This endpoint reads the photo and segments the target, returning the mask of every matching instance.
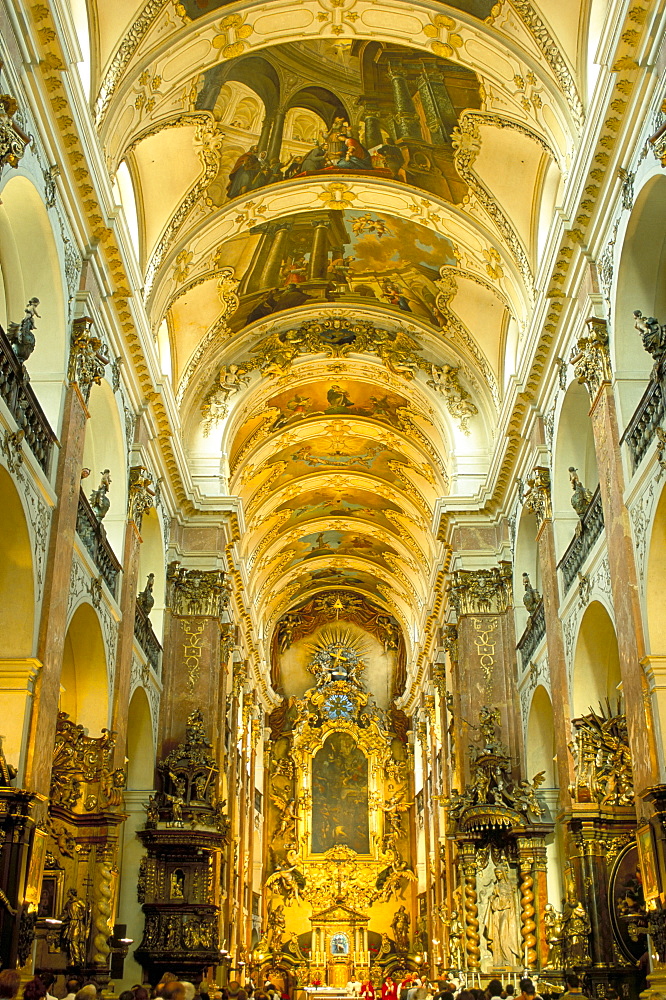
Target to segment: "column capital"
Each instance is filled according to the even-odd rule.
[[[552,520],[551,482],[550,471],[546,466],[536,466],[527,480],[528,489],[523,498],[523,505],[535,514],[538,528],[547,520]]]
[[[205,570],[181,567],[179,560],[169,563],[167,570],[167,595],[168,605],[173,614],[185,616],[218,617],[222,610],[229,605],[229,587],[225,580],[225,572],[221,570]]]
[[[574,366],[574,374],[578,382],[586,385],[592,402],[596,398],[598,391],[605,382],[610,382],[612,375],[609,347],[609,338],[606,320],[596,317],[590,317],[586,322],[587,332],[581,335],[572,349],[569,361]]]
[[[458,615],[498,614],[507,611],[511,605],[513,598],[511,577],[512,567],[510,562],[502,561],[498,566],[484,569],[454,571],[450,589],[450,601]]]
[[[150,488],[153,482],[152,477],[143,465],[130,467],[128,490],[128,519],[134,522],[138,530],[141,531],[142,518],[154,505],[154,491]]]
[[[109,359],[106,348],[101,339],[93,331],[94,322],[88,315],[73,319],[68,370],[68,378],[71,383],[76,383],[86,405],[89,400],[92,384],[100,385]]]

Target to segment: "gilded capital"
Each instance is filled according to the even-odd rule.
[[[586,321],[587,333],[581,335],[571,352],[570,361],[574,368],[574,374],[578,382],[586,385],[591,399],[594,400],[601,385],[611,380],[612,372],[610,361],[609,339],[606,321],[596,317],[591,317]]]
[[[168,605],[174,614],[186,616],[203,616],[218,617],[229,602],[228,588],[225,582],[225,574],[223,570],[208,571],[181,567],[179,561],[174,561],[167,568],[167,593]]]
[[[18,105],[15,99],[9,94],[0,94],[0,169],[6,165],[16,168],[23,156],[27,147],[31,141],[31,137],[24,132],[13,120],[14,116],[18,110]]]
[[[528,489],[524,495],[523,500],[524,506],[535,514],[539,528],[544,520],[552,520],[551,483],[550,472],[548,468],[543,466],[536,466],[527,481]]]
[[[141,531],[142,518],[154,505],[154,491],[150,488],[153,481],[151,476],[142,465],[131,467],[130,471],[128,489],[128,519],[135,522],[137,530]]]
[[[457,625],[453,624],[448,624],[443,627],[442,634],[442,643],[443,647],[448,654],[452,664],[458,661],[458,632]]]
[[[92,385],[101,383],[109,359],[102,341],[93,331],[93,321],[90,317],[84,316],[73,320],[68,370],[68,378],[70,382],[77,384],[86,403],[88,403]]]
[[[451,603],[458,615],[479,614],[496,614],[505,612],[512,604],[511,562],[503,561],[495,568],[472,570],[455,570],[450,586],[450,595]]]

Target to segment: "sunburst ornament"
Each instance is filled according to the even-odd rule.
[[[366,667],[362,656],[366,651],[361,640],[349,630],[337,627],[330,629],[322,629],[317,639],[310,647],[312,658],[307,668],[315,675],[319,687],[337,681],[344,681],[360,687],[360,674]]]

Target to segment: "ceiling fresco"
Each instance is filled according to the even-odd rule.
[[[207,190],[211,205],[219,207],[228,201],[267,186],[318,175],[364,176],[385,179],[419,188],[457,205],[469,191],[454,165],[452,135],[462,110],[481,107],[480,81],[472,71],[433,55],[375,41],[360,41],[346,47],[323,41],[275,46],[259,56],[243,56],[209,69],[203,77],[195,109],[212,111],[225,130],[225,150],[218,175]]]
[[[387,0],[230,3],[213,0],[177,0],[122,39],[109,6],[90,0],[97,13],[102,69],[94,76],[92,100],[100,135],[128,217],[134,212],[137,256],[165,383],[170,382],[196,489],[207,506],[231,496],[243,525],[238,546],[247,601],[269,660],[287,617],[329,594],[343,594],[340,621],[351,621],[351,600],[361,600],[397,627],[406,663],[412,664],[441,575],[442,551],[431,526],[451,496],[481,497],[506,393],[519,374],[548,231],[584,120],[577,69],[586,61],[581,47],[589,5],[502,4],[487,0],[467,0],[434,6],[417,0],[399,13]]]
[[[436,328],[446,323],[437,302],[441,266],[456,264],[452,243],[421,225],[371,212],[333,210],[285,216],[275,221],[254,226],[248,232],[219,246],[216,254],[233,272],[240,304],[229,320],[230,328],[236,330],[281,311],[318,303],[329,303],[350,306],[379,305],[397,314],[413,316]]]

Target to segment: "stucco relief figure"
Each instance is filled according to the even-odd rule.
[[[397,950],[401,952],[406,952],[409,948],[410,916],[406,911],[405,906],[401,905],[396,912],[391,923],[391,927],[393,931]]]
[[[78,897],[78,891],[74,888],[70,888],[68,892],[68,898],[60,918],[63,922],[61,933],[61,943],[67,954],[69,966],[84,966],[86,957],[86,943],[88,924],[88,910],[85,902]]]
[[[489,950],[492,954],[494,967],[515,966],[520,960],[514,892],[508,880],[507,872],[500,868],[495,868],[495,884],[488,902],[484,923],[484,933]]]

